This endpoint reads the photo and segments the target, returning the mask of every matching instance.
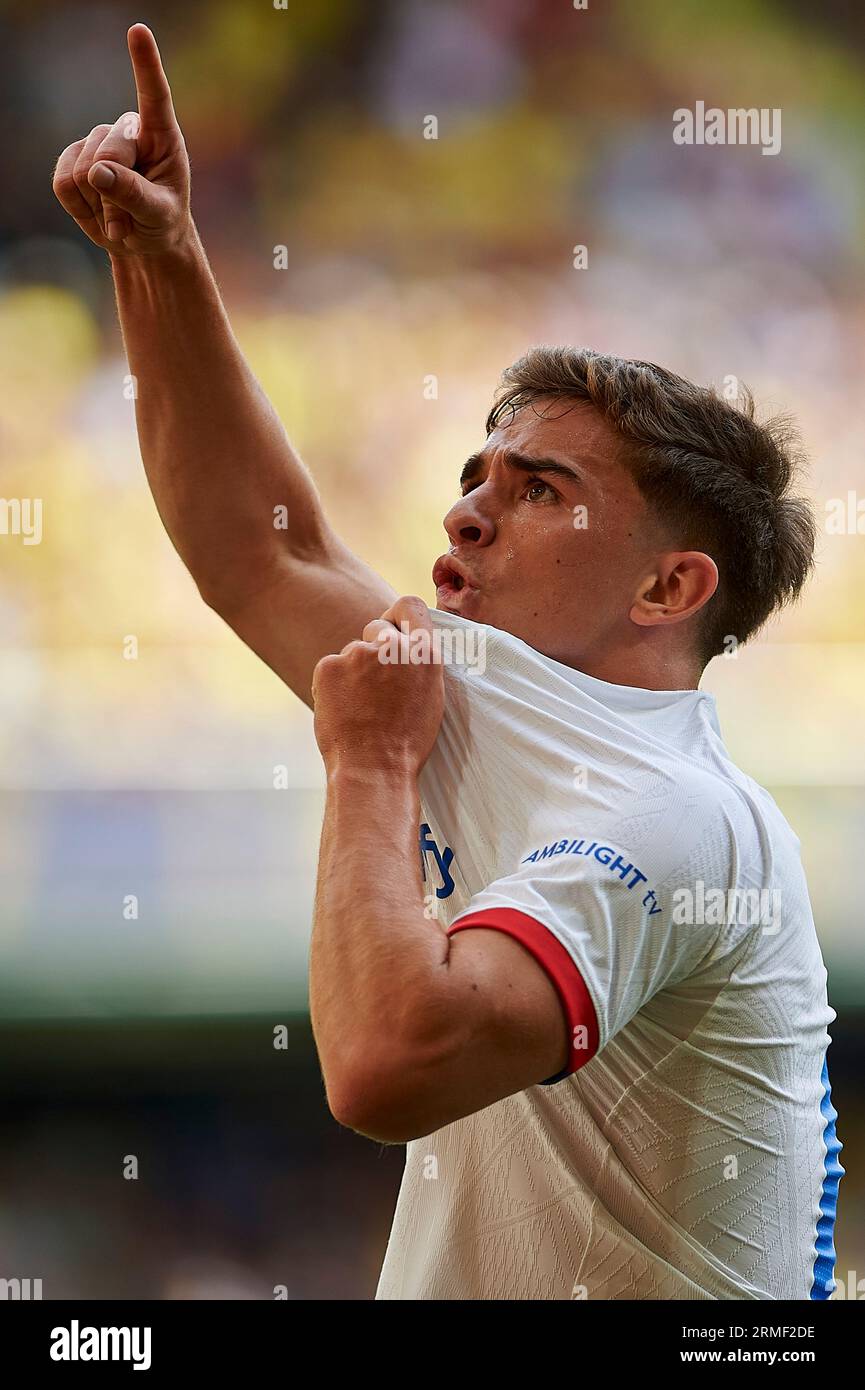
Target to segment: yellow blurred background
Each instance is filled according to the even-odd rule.
[[[820,531],[818,572],[802,603],[732,659],[717,658],[705,673],[732,756],[773,793],[799,836],[838,1020],[829,1059],[846,1171],[839,1198],[838,1276],[865,1269],[865,1187],[860,1176],[865,1018],[859,863],[865,825],[865,558],[865,469],[862,420],[865,37],[861,15],[840,2],[614,0],[579,11],[564,0],[320,1],[286,9],[246,0],[149,7],[192,158],[194,210],[242,346],[316,479],[336,528],[400,590],[434,598],[429,575],[462,463],[479,442],[498,373],[533,342],[570,342],[659,362],[701,382],[749,384],[765,414],[791,413],[800,425]],[[107,262],[53,202],[50,170],[62,147],[135,104],[124,33],[141,15],[122,4],[68,2],[58,7],[0,3],[6,69],[0,245],[0,497],[42,499],[42,539],[0,533],[0,892],[0,1022],[10,1062],[0,1223],[0,1262],[46,1278],[46,1296],[130,1296],[262,1296],[286,1281],[295,1297],[369,1297],[386,1237],[399,1160],[337,1130],[327,1115],[305,1016],[306,958],[323,786],[308,712],[205,606],[165,537],[143,477]],[[783,150],[773,158],[752,147],[677,147],[671,113],[696,103],[783,111]],[[152,1144],[163,1184],[134,1200],[111,1184],[110,1162],[135,1136]],[[93,1255],[72,1216],[82,1205],[90,1227],[122,1232],[124,1274],[115,1244]],[[293,1044],[275,1071],[271,1027],[291,1020]],[[843,532],[826,524],[842,504]]]

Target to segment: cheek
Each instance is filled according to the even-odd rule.
[[[572,514],[558,510],[554,513],[525,515],[509,529],[506,542],[501,553],[502,567],[507,576],[523,588],[531,577],[546,585],[549,591],[557,589],[568,591],[590,574],[596,584],[598,567],[605,539],[592,524],[591,509]]]
[[[567,576],[570,583],[577,576],[593,567],[598,552],[600,536],[591,530],[590,522],[583,517],[578,517],[573,520],[557,519],[556,523],[540,528],[536,543],[539,567],[554,578],[558,575]]]

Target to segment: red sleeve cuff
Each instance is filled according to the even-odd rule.
[[[595,1009],[581,974],[567,950],[548,928],[526,913],[513,908],[499,907],[473,912],[456,920],[448,929],[448,935],[466,928],[490,928],[502,931],[518,940],[534,957],[547,973],[557,991],[563,1007],[572,1044],[569,1062],[561,1072],[539,1084],[550,1085],[572,1074],[592,1058],[598,1050],[599,1032]]]

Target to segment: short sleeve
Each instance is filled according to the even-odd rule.
[[[636,863],[625,846],[582,839],[559,840],[530,851],[511,875],[502,877],[474,896],[448,929],[450,933],[472,926],[504,930],[521,941],[548,973],[560,997],[573,1041],[571,1058],[564,1071],[540,1084],[551,1084],[578,1070],[608,1043],[660,989],[687,978],[715,954],[722,936],[727,950],[735,937],[713,913],[679,910],[682,891],[693,894],[693,865],[700,862],[699,855],[665,878],[664,883],[653,882],[649,863]],[[715,845],[716,882],[728,883],[728,871]]]

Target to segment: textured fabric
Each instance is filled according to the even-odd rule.
[[[827,1296],[833,1286],[832,1221],[840,1166],[824,1061],[833,1017],[796,839],[771,797],[733,765],[721,739],[713,696],[701,691],[655,692],[600,682],[541,655],[510,635],[435,611],[435,631],[486,642],[473,669],[453,663],[446,669],[446,712],[437,743],[421,777],[421,850],[428,902],[449,928],[470,913],[512,908],[544,926],[569,953],[592,999],[598,1023],[597,1053],[555,1084],[538,1084],[407,1145],[406,1165],[377,1295],[381,1299],[804,1299]]]

